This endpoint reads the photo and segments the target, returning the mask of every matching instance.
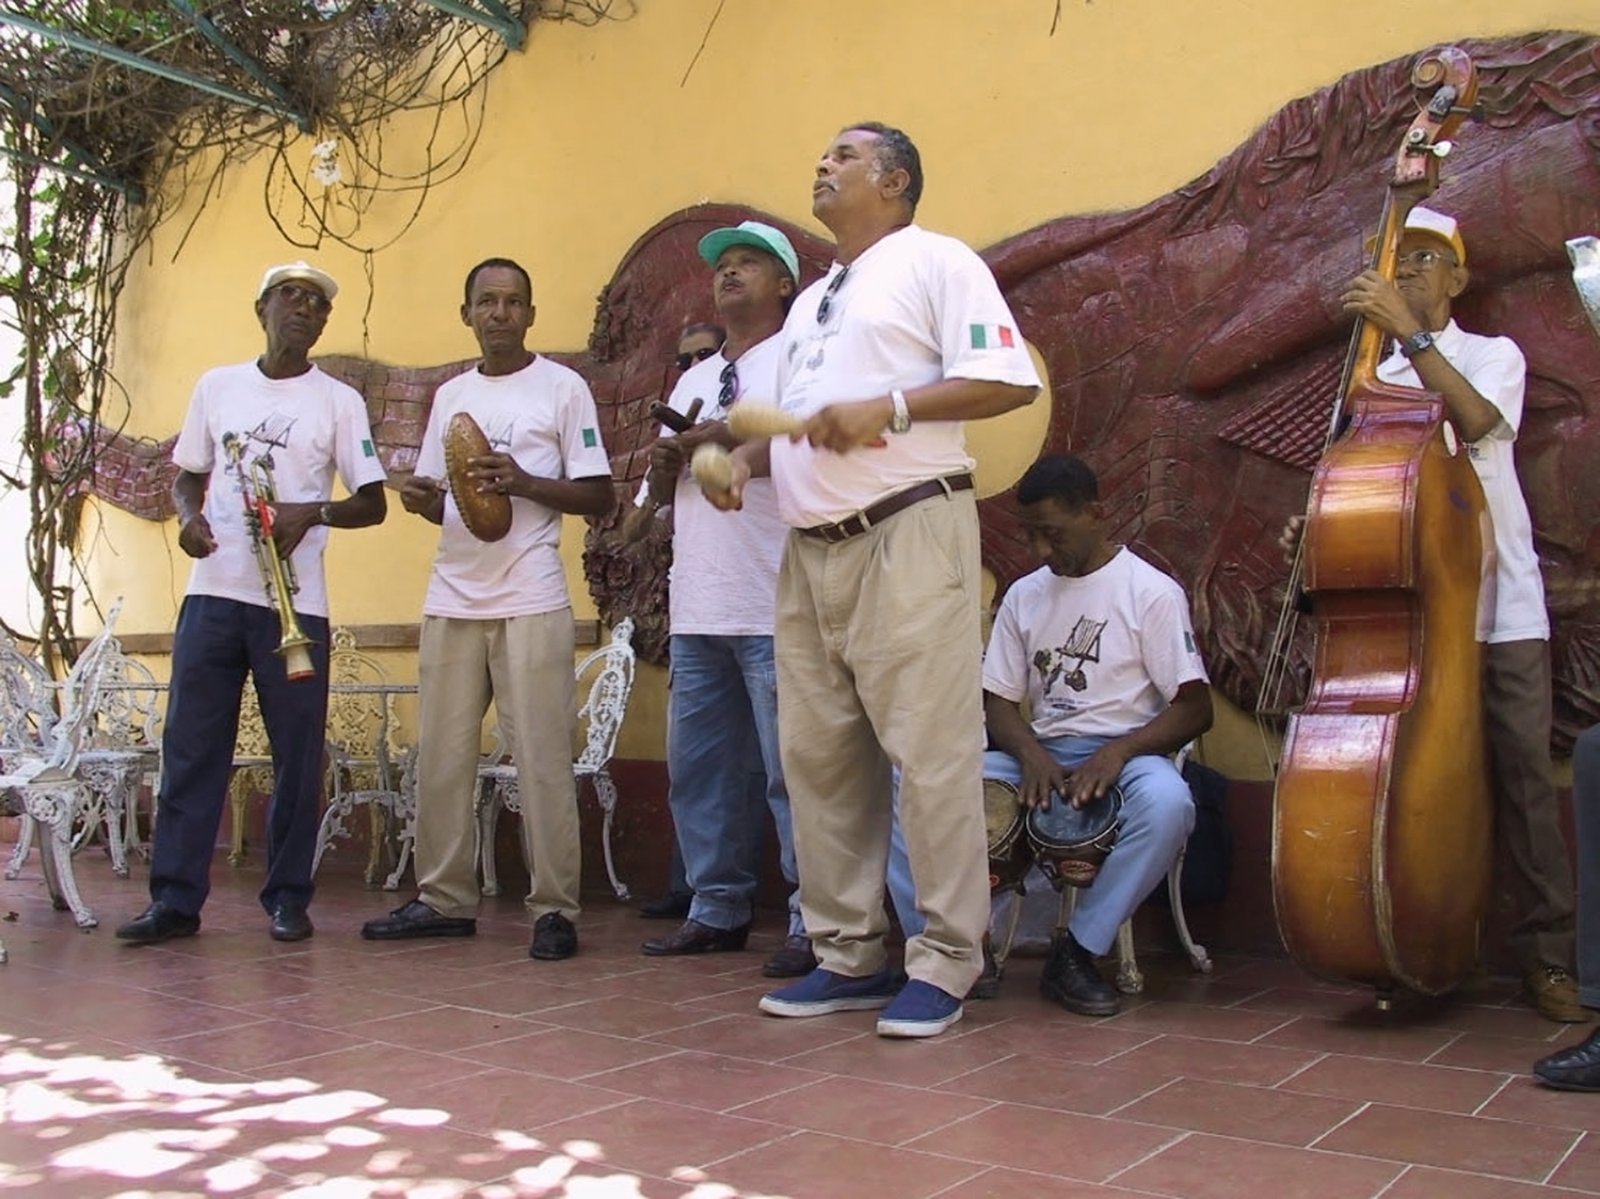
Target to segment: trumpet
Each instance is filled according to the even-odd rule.
[[[247,529],[267,597],[276,609],[280,618],[281,636],[276,652],[284,659],[288,680],[297,681],[313,677],[315,673],[309,650],[312,642],[302,629],[293,607],[293,597],[299,588],[292,561],[287,561],[280,555],[273,537],[273,505],[277,500],[270,453],[261,455],[246,467],[243,462],[244,441],[235,434],[229,433],[223,436],[223,446],[241,486]]]

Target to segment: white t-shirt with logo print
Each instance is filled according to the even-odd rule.
[[[269,379],[254,361],[211,369],[197,382],[184,423],[171,454],[180,470],[211,475],[203,511],[218,546],[208,557],[194,560],[186,594],[214,596],[263,607],[271,607],[246,524],[243,478],[257,462],[268,466],[278,501],[323,503],[331,500],[334,471],[350,493],[387,475],[375,452],[366,405],[357,391],[315,367],[291,379]],[[319,525],[309,529],[291,558],[298,587],[292,607],[297,612],[326,618],[328,607],[323,561],[329,530]],[[239,468],[230,461],[227,448],[236,441],[243,446]]]
[[[1028,702],[1033,733],[1041,739],[1064,736],[1118,737],[1143,727],[1168,707],[1184,682],[1209,680],[1195,642],[1188,603],[1180,584],[1122,546],[1104,566],[1082,578],[1056,576],[1046,566],[1015,582],[1007,592],[997,614],[983,666],[983,688],[1015,703]]]
[[[595,405],[587,384],[576,372],[538,355],[525,368],[505,376],[488,376],[475,369],[450,379],[437,390],[417,461],[415,474],[444,482],[446,474],[442,437],[452,415],[465,410],[476,420],[495,452],[508,453],[526,474],[546,479],[610,478],[609,462],[600,435]],[[453,498],[447,495],[438,549],[424,603],[424,615],[469,619],[500,619],[557,611],[571,604],[559,552],[561,512],[523,497],[511,497],[512,525],[504,539],[482,542],[466,529]]]
[[[956,377],[1036,387],[1041,383],[1017,325],[989,268],[973,250],[955,239],[909,225],[880,239],[854,260],[841,284],[828,292],[845,268],[838,264],[797,298],[783,327],[778,400],[784,409],[804,418],[832,403],[862,401]],[[843,455],[779,437],[771,441],[771,461],[781,514],[788,525],[802,528],[840,521],[895,492],[936,477],[972,470],[961,421],[916,421],[905,434],[886,434],[887,447],[862,447]],[[830,306],[826,322],[817,319],[825,295]]]
[[[779,516],[773,482],[765,478],[751,479],[744,490],[742,509],[731,513],[715,509],[685,469],[677,482],[673,503],[673,560],[668,591],[671,633],[728,636],[771,636],[774,632],[776,581],[788,528]],[[685,371],[667,403],[676,411],[686,414],[696,399],[702,400],[699,421],[726,419],[727,407],[720,405],[721,375],[729,361],[719,352]],[[744,352],[735,364],[737,386],[729,405],[747,397],[770,403],[775,393],[781,338],[776,334]],[[636,503],[646,502],[649,481],[641,486]]]

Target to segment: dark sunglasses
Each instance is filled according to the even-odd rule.
[[[818,307],[816,314],[817,323],[821,325],[826,323],[830,314],[834,298],[841,288],[851,268],[847,265],[836,275],[828,285]]]
[[[674,359],[677,370],[681,372],[687,370],[697,362],[703,361],[717,353],[717,347],[703,347],[691,352],[679,352]]]
[[[718,400],[719,407],[726,408],[730,406],[737,397],[738,389],[738,378],[735,363],[729,362],[723,369],[720,374],[721,389]]]
[[[294,306],[304,303],[314,312],[325,313],[331,310],[331,301],[319,290],[290,283],[277,286],[273,290],[289,305]]]

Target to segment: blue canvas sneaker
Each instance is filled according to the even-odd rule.
[[[842,1011],[884,1008],[894,1000],[904,977],[889,969],[861,978],[844,976],[819,967],[795,983],[768,993],[759,1000],[759,1009],[769,1014],[786,1017],[808,1017]]]
[[[940,1034],[963,1017],[963,1005],[960,999],[929,983],[916,979],[911,979],[878,1018],[877,1031],[880,1036],[903,1038],[931,1037]]]

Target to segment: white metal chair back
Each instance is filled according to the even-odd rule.
[[[87,745],[93,728],[107,666],[113,653],[121,653],[113,630],[123,601],[119,596],[106,615],[104,626],[80,655],[59,687],[60,716],[44,736],[40,749],[48,760],[50,771],[70,774],[75,767],[78,756]]]
[[[56,719],[56,689],[54,681],[42,663],[22,651],[10,634],[0,633],[0,762],[8,750],[17,750],[38,745]]]
[[[636,656],[631,644],[635,624],[629,616],[615,626],[610,643],[586,656],[577,666],[575,672],[580,688],[591,671],[595,671],[587,696],[578,713],[579,727],[584,730],[584,744],[574,763],[574,773],[580,777],[593,774],[605,767],[613,756],[635,679]]]
[[[618,898],[629,899],[629,891],[616,874],[611,836],[618,794],[608,771],[634,684],[636,660],[631,640],[636,625],[630,616],[614,626],[611,641],[583,658],[574,669],[578,690],[589,684],[578,716],[581,744],[572,767],[577,779],[590,778],[603,813],[602,846],[609,880]],[[513,752],[509,732],[497,719],[493,749],[480,760],[477,808],[482,891],[486,896],[500,893],[494,862],[493,834],[498,812],[502,807],[521,813],[516,767],[506,760]]]

